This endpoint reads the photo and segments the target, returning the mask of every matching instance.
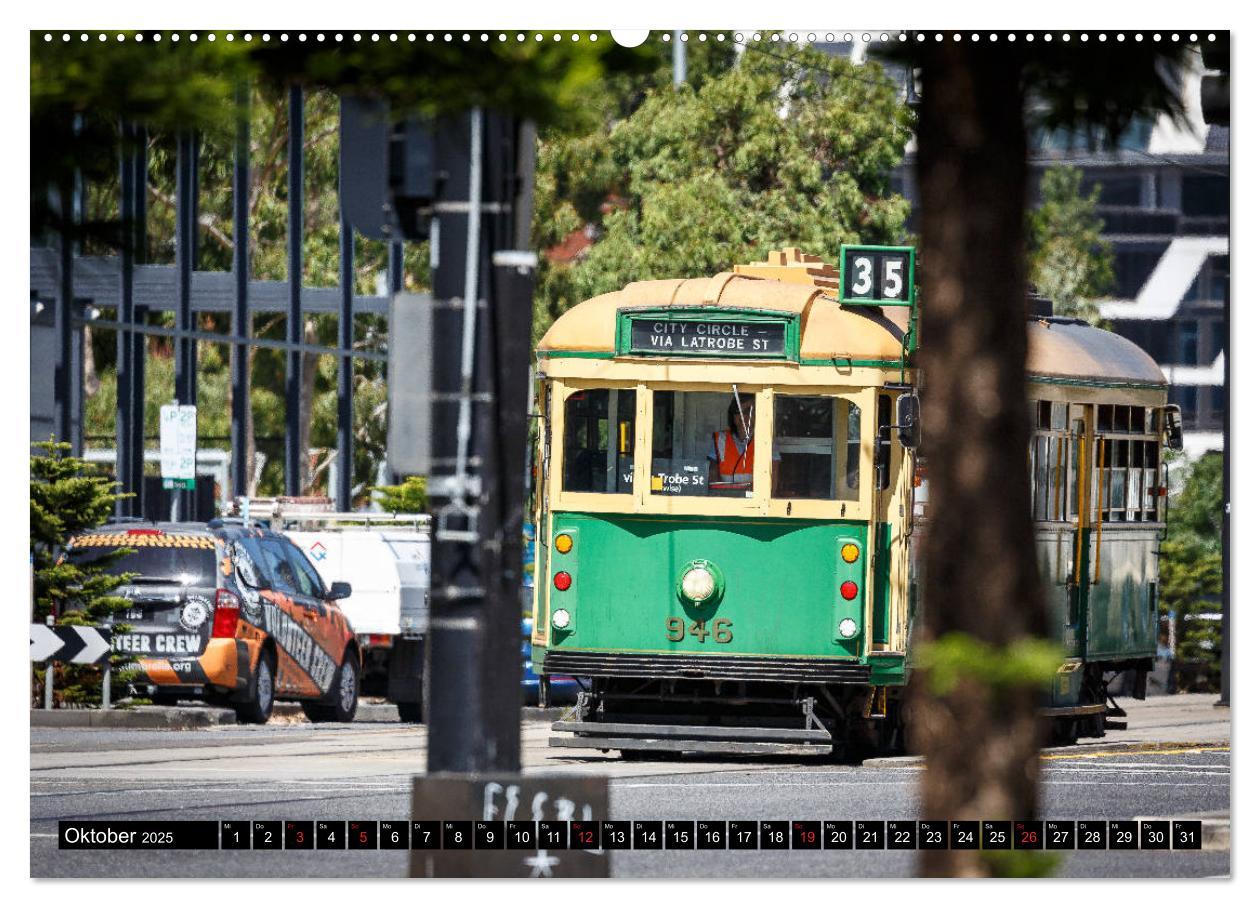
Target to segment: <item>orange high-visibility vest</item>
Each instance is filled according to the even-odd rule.
[[[718,467],[721,482],[740,485],[751,485],[754,460],[754,441],[750,439],[742,454],[739,449],[733,436],[729,431],[719,431],[714,433],[715,450],[720,456]]]

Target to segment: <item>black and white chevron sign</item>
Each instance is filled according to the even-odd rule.
[[[48,627],[41,624],[30,624],[30,659],[34,662],[54,661],[87,664],[103,661],[111,652],[111,631],[107,629],[79,626]]]

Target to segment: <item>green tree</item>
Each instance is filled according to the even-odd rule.
[[[1168,621],[1174,659],[1186,675],[1192,674],[1203,678],[1209,687],[1220,683],[1221,624],[1223,497],[1223,458],[1219,452],[1208,452],[1188,467],[1182,488],[1171,501],[1168,512],[1168,537],[1161,546],[1161,609]]]
[[[387,512],[406,514],[424,513],[428,505],[427,481],[425,477],[417,476],[407,476],[400,484],[375,487],[371,490],[377,493],[377,503]]]
[[[1080,318],[1094,325],[1099,325],[1098,298],[1108,293],[1114,282],[1113,255],[1110,245],[1102,236],[1104,224],[1096,209],[1102,188],[1096,184],[1088,194],[1081,193],[1082,172],[1072,166],[1054,166],[1045,171],[1040,184],[1041,204],[1029,216],[1028,268],[1031,281],[1039,293],[1052,301],[1055,314]]]
[[[664,79],[630,94],[623,106],[605,99],[597,128],[575,136],[547,137],[540,148],[535,223],[536,240],[544,249],[587,224],[598,240],[575,263],[545,263],[540,270],[535,312],[535,340],[563,312],[579,301],[641,279],[707,276],[789,244],[834,256],[842,243],[901,241],[909,203],[891,191],[890,175],[903,157],[912,124],[911,113],[900,102],[894,85],[876,64],[857,66],[809,48],[793,49],[791,57],[754,53],[752,46],[736,66],[719,51],[702,58],[689,83],[676,89]]]
[[[66,542],[77,534],[103,524],[112,513],[117,500],[116,483],[84,461],[68,455],[70,445],[51,441],[33,445],[37,452],[30,457],[30,551],[33,595],[32,622],[41,623],[54,614],[58,625],[99,625],[106,617],[128,606],[128,601],[112,592],[133,575],[110,573],[110,567],[129,550],[120,549],[110,555],[81,563],[64,558]],[[96,667],[59,664],[55,672],[54,691],[61,703],[95,702],[99,696],[100,671]],[[43,672],[35,674],[37,701],[42,699]]]

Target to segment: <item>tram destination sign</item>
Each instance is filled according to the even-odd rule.
[[[749,321],[729,319],[676,319],[648,316],[630,315],[629,320],[629,343],[626,352],[633,355],[701,356],[761,358],[788,358],[788,326],[785,320],[765,321]]]

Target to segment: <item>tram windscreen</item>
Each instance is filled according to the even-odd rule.
[[[563,489],[569,492],[609,493],[629,494],[633,489],[635,429],[635,392],[634,388],[618,389],[599,388],[573,392],[564,402]]]
[[[776,395],[774,402],[775,416],[774,448],[776,467],[773,473],[772,496],[778,498],[837,500],[856,500],[859,492],[860,442],[861,409],[847,400],[833,397]]]
[[[702,392],[660,390],[653,393],[652,451],[650,492],[656,495],[750,498],[753,494],[756,450],[752,441],[755,424],[755,398],[751,392],[739,391],[738,400],[734,391]]]

